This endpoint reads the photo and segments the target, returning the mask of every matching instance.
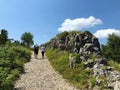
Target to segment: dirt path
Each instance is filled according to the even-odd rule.
[[[34,59],[33,55],[32,53],[32,57],[30,62],[26,64],[25,65],[25,73],[20,76],[20,79],[16,82],[15,86],[16,90],[78,90],[73,87],[60,76],[52,67],[49,62],[47,58],[43,59],[41,59],[41,54],[39,54],[39,59]]]

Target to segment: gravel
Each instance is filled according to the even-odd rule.
[[[34,55],[33,53],[30,61],[31,62],[26,63],[24,67],[25,69],[25,73],[24,73],[20,75],[20,79],[16,81],[15,86],[15,90],[77,90],[76,88],[71,85],[66,80],[62,78],[62,76],[60,75],[55,71],[46,57],[43,59],[41,59],[41,53],[39,53],[39,55],[38,59],[34,59]]]

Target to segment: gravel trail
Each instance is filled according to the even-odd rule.
[[[39,53],[39,57],[38,58],[40,59],[34,59],[34,57],[32,53],[31,61],[25,64],[24,69],[25,67],[25,73],[24,73],[20,75],[20,79],[17,81],[16,82],[15,86],[15,90],[77,90],[76,88],[69,84],[66,80],[62,78],[62,76],[57,73],[53,68],[46,57],[44,58],[46,59],[41,59],[41,53]]]

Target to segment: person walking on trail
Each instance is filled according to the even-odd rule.
[[[34,56],[37,60],[38,58],[39,47],[36,43],[36,45],[34,45]]]
[[[41,49],[42,59],[44,59],[45,48],[42,44],[41,46]]]

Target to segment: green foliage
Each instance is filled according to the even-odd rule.
[[[115,68],[112,68],[120,72],[120,64],[116,62],[112,61],[114,60],[110,60],[106,63],[109,65]]]
[[[22,42],[23,43],[28,46],[30,47],[31,46],[34,44],[33,39],[33,35],[29,32],[24,32],[26,33],[22,34],[21,38]]]
[[[86,87],[88,85],[87,80],[89,77],[90,70],[89,72],[89,70],[85,70],[83,62],[80,63],[80,65],[79,63],[75,69],[71,69],[69,66],[69,53],[66,51],[60,51],[56,49],[47,49],[46,52],[46,54],[50,61],[52,65],[55,69],[57,71],[63,76],[63,78],[67,79],[68,81],[77,87],[77,88],[82,89]],[[76,59],[80,58],[78,57],[80,56],[76,54],[75,57],[76,55]]]
[[[14,83],[15,81],[18,77],[20,73],[24,71],[23,67],[24,63],[28,62],[30,60],[31,54],[30,50],[27,49],[21,46],[11,45],[4,45],[6,46],[1,46],[0,49],[0,90],[12,90],[13,86],[14,88]]]
[[[66,37],[69,33],[66,31],[63,32],[57,35],[57,38],[63,40],[64,41]]]
[[[70,53],[70,56],[73,57],[74,57],[75,63],[80,63],[81,62],[80,58],[80,54],[76,53]]]
[[[95,61],[97,57],[94,55],[91,56],[91,57],[93,61]]]
[[[81,32],[78,32],[80,31],[74,30],[70,32],[69,31],[69,35],[73,35]]]
[[[101,90],[106,89],[108,89],[105,87],[109,84],[107,84],[107,80],[105,76],[101,76],[100,81],[101,79],[101,83],[100,86]]]
[[[80,54],[77,54],[74,56],[75,60],[76,63],[80,63],[81,62],[80,59]]]
[[[90,81],[92,89],[95,85],[96,81],[96,77],[92,77]]]
[[[8,40],[8,32],[4,29],[1,30],[0,39],[0,45],[3,44],[5,44]]]
[[[111,59],[115,61],[120,62],[120,36],[119,36],[115,34],[111,34],[110,36],[109,34],[108,40],[106,45],[102,45],[102,52],[103,56],[104,56],[109,59]]]

